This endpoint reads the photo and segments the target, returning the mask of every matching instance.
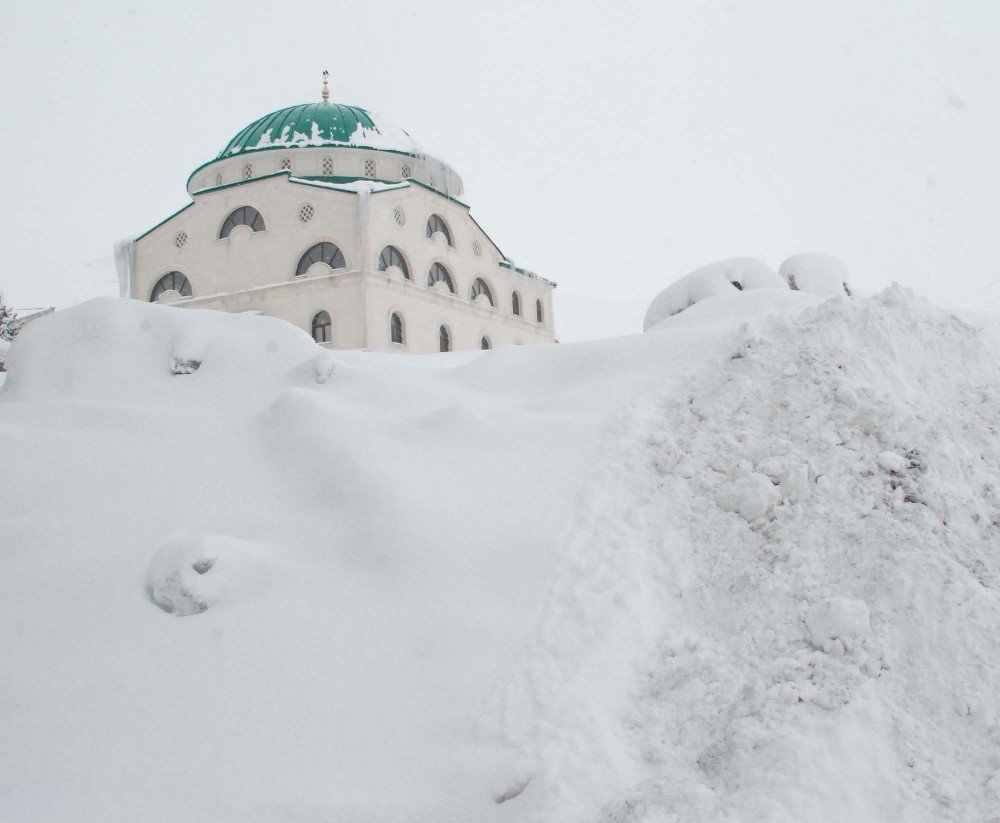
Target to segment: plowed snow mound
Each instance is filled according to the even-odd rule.
[[[603,473],[592,481],[586,515],[567,542],[565,556],[520,671],[498,695],[500,729],[523,752],[509,781],[528,784],[516,802],[538,820],[989,820],[1000,806],[1000,703],[995,685],[1000,675],[1000,376],[996,354],[984,346],[977,331],[896,287],[869,301],[832,300],[792,320],[747,330],[727,361],[704,373],[680,396],[640,399],[608,445]]]

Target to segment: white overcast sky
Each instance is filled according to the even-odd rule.
[[[557,282],[556,327],[564,341],[638,331],[647,302],[665,285],[700,265],[732,256],[756,256],[776,267],[793,252],[824,251],[844,258],[857,285],[874,290],[896,279],[940,303],[1000,307],[999,259],[1000,105],[1000,2],[509,2],[100,3],[58,4],[7,0],[0,9],[0,99],[8,125],[0,131],[0,154],[5,162],[0,285],[14,306],[69,305],[115,290],[111,249],[115,239],[139,234],[187,202],[185,178],[251,120],[275,108],[318,99],[322,68],[331,70],[333,99],[377,110],[460,171],[474,215],[510,258]]]

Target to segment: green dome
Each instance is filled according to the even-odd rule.
[[[216,159],[268,148],[282,147],[289,148],[337,145],[357,146],[415,154],[417,147],[403,130],[389,125],[360,107],[328,102],[320,102],[289,107],[268,114],[250,124],[232,138]]]

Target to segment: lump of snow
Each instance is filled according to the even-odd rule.
[[[787,463],[780,477],[780,485],[779,492],[783,500],[793,504],[808,499],[810,495],[809,474],[807,465],[803,463]]]
[[[681,312],[700,301],[711,297],[760,289],[782,291],[787,290],[787,285],[769,266],[754,258],[735,258],[710,264],[699,269],[674,282],[660,293],[651,303],[644,319],[644,330],[648,331],[666,319]]]
[[[720,508],[736,513],[748,521],[765,516],[774,505],[779,502],[779,495],[773,483],[766,475],[751,472],[748,476],[742,477],[727,484],[718,495],[717,501]]]
[[[804,292],[826,298],[851,294],[847,269],[844,263],[836,257],[821,253],[802,253],[793,256],[784,261],[779,269],[779,273],[790,289]]]
[[[187,535],[168,541],[154,555],[147,566],[146,587],[150,599],[164,611],[180,616],[188,616],[203,612],[227,596],[247,594],[273,583],[277,576],[271,566],[262,547],[230,537],[215,535]]]
[[[870,631],[870,619],[868,606],[863,601],[838,597],[831,597],[822,600],[811,607],[805,617],[810,641],[815,648],[828,653],[842,653],[858,646],[860,642]]]
[[[886,450],[879,453],[876,458],[879,465],[887,471],[899,473],[903,472],[909,465],[906,458],[890,450]]]

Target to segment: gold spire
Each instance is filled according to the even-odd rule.
[[[324,69],[323,73],[323,78],[322,99],[324,103],[328,102],[329,98],[328,80],[329,76],[329,72]]]

